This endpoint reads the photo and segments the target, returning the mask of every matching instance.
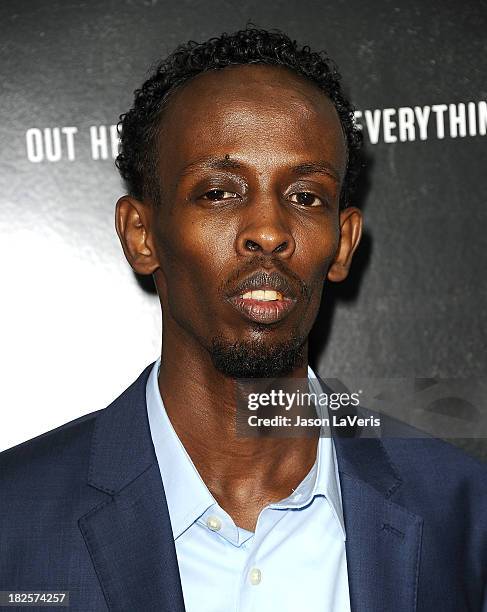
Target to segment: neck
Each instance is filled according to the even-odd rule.
[[[288,496],[310,470],[316,458],[317,434],[305,437],[244,437],[236,433],[236,380],[225,376],[214,368],[208,351],[198,343],[189,341],[182,342],[182,337],[168,332],[165,328],[159,380],[159,387],[166,411],[176,432],[206,485],[220,504],[240,525],[252,528],[260,510],[264,506]],[[285,378],[307,379],[307,359]]]

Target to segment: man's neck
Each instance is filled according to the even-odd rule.
[[[159,387],[166,411],[177,434],[206,485],[223,509],[228,512],[239,526],[253,530],[260,510],[268,504],[286,498],[308,473],[316,458],[318,436],[296,437],[243,437],[236,433],[236,380],[225,376],[214,368],[207,351],[200,346],[189,346],[179,343],[175,346],[165,335],[159,375]],[[302,364],[289,374],[289,378],[307,378],[307,364]]]

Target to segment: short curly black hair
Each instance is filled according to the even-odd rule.
[[[307,46],[300,46],[279,30],[266,30],[248,26],[246,29],[212,38],[202,43],[191,41],[178,47],[166,59],[159,63],[152,75],[135,93],[134,106],[126,113],[121,115],[118,127],[120,138],[120,151],[115,163],[126,184],[129,194],[139,199],[147,199],[157,205],[161,199],[161,186],[157,177],[157,139],[160,117],[170,93],[183,83],[205,71],[221,69],[231,65],[263,64],[283,66],[303,76],[317,85],[333,103],[338,113],[347,144],[348,152],[347,169],[340,196],[340,208],[347,207],[360,169],[360,151],[362,143],[362,134],[354,120],[354,109],[342,91],[340,75],[335,65],[324,52],[314,52]]]

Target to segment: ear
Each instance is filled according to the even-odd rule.
[[[350,267],[353,255],[360,241],[362,233],[362,213],[357,207],[347,207],[340,212],[340,239],[339,244],[335,258],[328,271],[327,278],[333,282],[338,282],[342,281],[347,277]]]
[[[121,197],[116,203],[115,224],[117,233],[122,245],[124,253],[130,265],[137,274],[147,275],[153,273],[159,266],[153,242],[151,227],[153,208],[149,205],[127,195]]]

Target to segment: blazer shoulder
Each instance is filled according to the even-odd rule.
[[[8,449],[0,453],[0,485],[5,493],[4,487],[9,485],[20,484],[20,481],[34,481],[39,477],[45,478],[49,476],[49,471],[54,465],[58,471],[62,466],[74,468],[75,463],[82,461],[83,455],[88,461],[89,447],[96,417],[105,409],[100,409],[77,418],[58,427]]]
[[[487,538],[487,466],[452,444],[436,438],[419,438],[391,439],[382,440],[391,461],[399,473],[404,486],[401,486],[399,495],[414,501],[419,514],[432,515],[432,520],[441,516],[444,523],[448,523],[447,516],[451,516],[450,524],[463,524],[466,520],[466,516],[470,516],[476,531],[481,531]]]
[[[416,467],[421,468],[426,476],[429,472],[423,468],[434,464],[439,474],[443,473],[453,477],[471,478],[486,482],[487,476],[487,464],[479,460],[451,442],[431,435],[391,416],[360,407],[360,410],[367,416],[379,416],[381,424],[380,437],[383,445],[394,462],[398,462],[409,471],[413,471]]]
[[[395,462],[399,462],[411,469],[420,468],[427,474],[426,467],[434,465],[437,471],[432,473],[448,475],[450,479],[458,477],[483,481],[487,486],[487,465],[448,441],[430,436],[421,437],[385,438],[381,440]]]

